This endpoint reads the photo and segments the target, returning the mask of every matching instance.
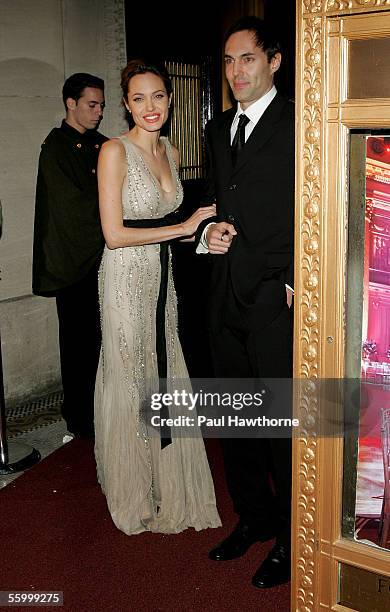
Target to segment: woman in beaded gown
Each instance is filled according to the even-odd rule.
[[[95,388],[95,449],[98,477],[115,525],[127,534],[136,534],[144,531],[177,533],[191,526],[197,530],[220,526],[212,480],[202,437],[193,431],[191,437],[175,436],[173,428],[162,437],[151,435],[143,416],[143,403],[150,393],[159,391],[159,379],[166,379],[167,392],[174,390],[174,382],[186,381],[189,389],[188,375],[177,333],[177,312],[168,245],[169,240],[190,237],[201,222],[215,214],[213,205],[199,209],[185,222],[167,225],[166,216],[175,211],[181,203],[183,194],[177,171],[178,153],[166,138],[160,136],[160,130],[168,117],[172,88],[166,70],[136,60],[130,62],[122,72],[122,86],[125,104],[135,125],[129,132],[104,144],[101,151],[98,168],[99,196],[102,225],[106,243],[99,274],[99,286],[102,330],[102,347]]]

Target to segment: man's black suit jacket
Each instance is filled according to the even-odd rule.
[[[227,255],[212,255],[210,320],[211,329],[219,329],[224,319],[228,291],[232,293],[243,321],[251,329],[260,329],[270,323],[286,305],[286,284],[293,286],[294,202],[294,161],[295,153],[294,130],[294,104],[277,94],[262,116],[247,140],[234,167],[231,160],[230,129],[236,110],[230,109],[208,123],[206,130],[207,164],[207,201],[216,200],[218,220],[232,223],[237,231]]]

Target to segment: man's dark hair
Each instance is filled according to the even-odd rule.
[[[281,52],[281,46],[270,25],[263,20],[255,16],[244,16],[233,23],[227,31],[224,38],[224,46],[229,38],[234,33],[247,30],[253,33],[257,46],[261,48],[267,55],[268,63],[276,55],[274,54]]]
[[[62,94],[65,107],[66,109],[66,99],[71,98],[77,101],[82,97],[83,90],[87,87],[90,87],[102,90],[104,93],[104,80],[98,77],[87,73],[76,73],[67,78],[63,86]]]

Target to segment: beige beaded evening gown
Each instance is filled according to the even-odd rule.
[[[214,489],[203,441],[198,431],[191,430],[192,437],[174,437],[175,430],[171,429],[172,442],[164,447],[159,437],[149,434],[142,417],[141,405],[147,392],[158,391],[159,369],[156,342],[157,319],[156,314],[163,277],[160,259],[160,244],[113,249],[105,248],[99,274],[99,285],[102,331],[102,346],[95,388],[95,451],[98,477],[115,525],[127,534],[135,534],[144,531],[177,533],[189,527],[199,530],[209,527],[217,527],[221,525],[216,506]],[[140,149],[123,135],[120,139],[126,151],[127,173],[122,189],[123,219],[157,219],[175,210],[181,203],[183,194],[168,138],[163,138],[175,186],[173,192],[164,192],[144,161]],[[190,389],[187,371],[177,331],[177,305],[169,258],[162,316],[165,345],[167,391],[174,390],[176,382],[182,389],[183,383]]]

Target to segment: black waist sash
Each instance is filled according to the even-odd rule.
[[[123,219],[123,226],[133,228],[153,228],[179,224],[184,220],[182,211],[178,208],[177,210],[164,216],[160,218],[142,219]]]
[[[165,322],[165,311],[167,296],[168,272],[169,257],[168,250],[168,241],[160,242],[160,261],[161,271],[159,292],[158,296],[156,314],[156,350],[159,380],[159,393],[166,393],[167,389],[167,358],[166,345]],[[139,228],[148,228],[163,227],[180,223],[179,213],[175,212],[158,219],[139,219],[135,220],[127,219],[122,220],[124,227]],[[172,443],[170,427],[164,426],[161,430],[161,449]],[[163,419],[169,418],[168,407],[164,404],[160,410],[160,417]]]

